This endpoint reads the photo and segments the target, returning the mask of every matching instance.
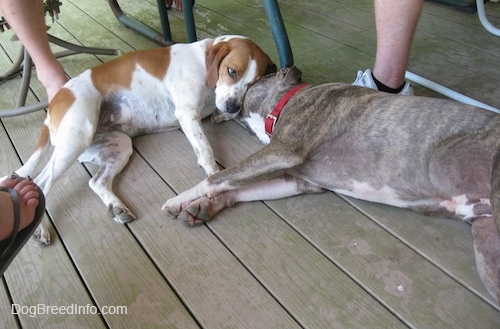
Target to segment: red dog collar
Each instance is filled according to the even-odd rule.
[[[294,94],[295,94],[304,87],[309,86],[309,84],[301,84],[296,86],[287,92],[275,107],[271,113],[266,116],[265,123],[265,128],[266,134],[270,137],[280,114],[283,108]]]

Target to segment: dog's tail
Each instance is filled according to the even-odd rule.
[[[19,176],[23,177],[27,177],[29,176],[34,177],[34,171],[38,165],[45,157],[49,148],[50,142],[50,136],[49,129],[46,123],[44,123],[41,130],[35,150],[35,151],[24,165],[18,170],[16,172]]]

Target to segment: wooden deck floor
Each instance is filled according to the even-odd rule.
[[[476,273],[469,225],[452,220],[431,218],[413,212],[337,196],[333,193],[302,196],[270,202],[239,205],[225,211],[209,224],[194,229],[166,218],[159,208],[167,199],[199,182],[204,177],[182,132],[176,131],[140,137],[134,141],[135,151],[129,164],[117,179],[115,189],[139,218],[126,226],[110,221],[100,200],[88,187],[87,182],[95,168],[75,163],[53,189],[47,200],[47,219],[51,222],[52,246],[41,249],[29,242],[0,281],[0,316],[2,328],[403,328],[500,328],[500,309],[486,291]],[[466,13],[444,5],[426,2],[412,52],[410,70],[500,109],[500,38],[492,36],[481,27],[475,14]],[[353,81],[357,70],[372,66],[375,42],[372,1],[310,1],[282,0],[280,4],[294,53],[295,62],[308,82]],[[54,35],[86,45],[113,47],[126,51],[158,46],[119,24],[104,0],[64,0],[60,19],[50,30]],[[260,0],[196,0],[195,17],[199,38],[223,34],[244,34],[254,39],[278,62],[278,57]],[[32,152],[45,111],[0,120],[0,173],[5,175],[18,168]],[[234,121],[215,126],[207,122],[205,126],[221,167],[233,164],[262,146]],[[143,1],[122,1],[122,7],[131,16],[159,29],[155,0]],[[112,57],[87,55],[78,55],[60,59],[70,77]],[[0,71],[5,70],[17,53],[18,45],[9,41],[10,32],[0,34]],[[14,79],[0,85],[0,108],[13,107],[20,79]],[[170,16],[174,38],[181,42],[187,39],[180,12],[172,12]],[[500,27],[500,3],[487,3],[486,10],[492,23]],[[34,76],[29,102],[45,97],[43,88]],[[68,307],[67,314],[50,314],[44,306]],[[23,314],[12,314],[12,304],[20,305]],[[416,94],[435,94],[417,86]],[[109,314],[122,312],[117,306],[125,306],[128,314]]]

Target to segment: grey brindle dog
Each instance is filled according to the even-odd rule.
[[[282,98],[300,82],[301,73],[295,66],[262,78],[247,91],[241,113],[217,113],[212,117],[216,122],[238,117],[267,145],[240,163],[212,175],[194,187],[167,201],[162,209],[170,215],[195,225],[209,220],[219,211],[238,202],[281,198],[304,193],[319,192],[325,189],[357,198],[425,212],[458,216],[472,224],[473,242],[478,272],[489,292],[500,302],[500,140],[500,114],[448,100],[410,96],[395,96],[372,90],[341,83],[305,86],[289,99],[281,112],[270,141],[264,132],[264,120]]]

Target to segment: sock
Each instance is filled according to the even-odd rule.
[[[384,92],[397,94],[398,93],[404,88],[405,84],[405,82],[399,87],[395,89],[389,87],[377,80],[373,74],[372,72],[372,77],[379,91],[383,91]]]

